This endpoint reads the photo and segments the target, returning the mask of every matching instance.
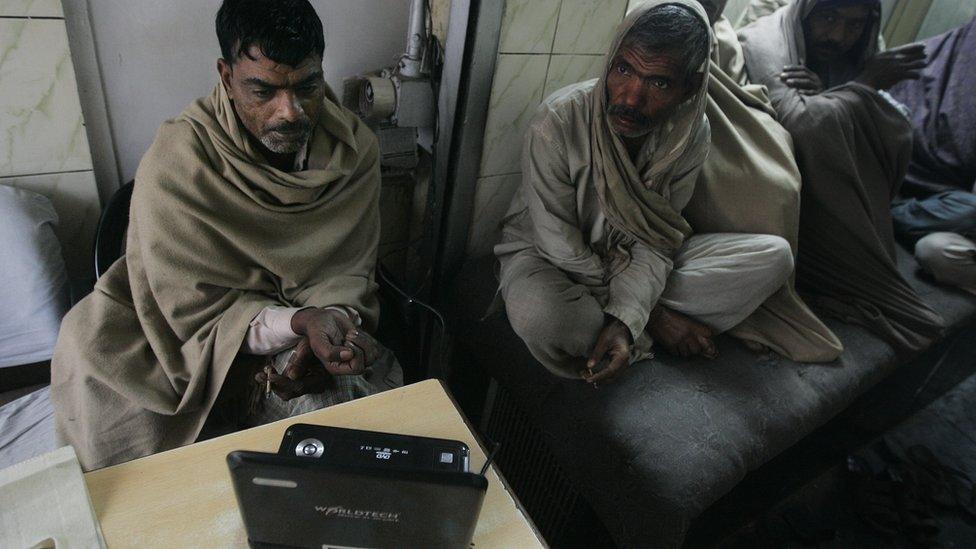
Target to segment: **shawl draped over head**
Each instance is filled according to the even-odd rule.
[[[961,190],[976,192],[976,17],[966,25],[925,41],[928,64],[919,79],[903,81],[890,90],[891,95],[910,108],[914,137],[914,150],[902,190],[902,195],[921,197],[948,190]]]
[[[503,222],[502,241],[494,249],[502,264],[500,281],[503,288],[508,282],[506,273],[520,271],[520,253],[536,255],[566,273],[573,280],[588,287],[606,312],[627,325],[639,349],[650,350],[650,339],[643,334],[650,313],[662,293],[673,255],[692,230],[680,213],[691,196],[698,173],[708,153],[709,131],[704,112],[708,78],[706,60],[697,70],[702,84],[648,135],[633,161],[622,139],[612,131],[607,115],[608,97],[606,78],[620,44],[639,18],[653,8],[670,3],[686,7],[708,27],[705,11],[695,0],[652,0],[636,6],[619,26],[606,60],[603,76],[558,90],[541,104],[526,135],[522,156],[522,183]]]
[[[678,107],[659,136],[654,150],[644,156],[643,170],[631,162],[624,143],[612,130],[608,116],[608,92],[606,84],[613,58],[627,34],[641,16],[655,7],[666,4],[678,4],[689,8],[707,22],[707,15],[697,1],[648,0],[630,12],[619,27],[607,57],[606,69],[589,96],[590,153],[598,197],[609,222],[615,229],[653,249],[672,255],[691,232],[691,227],[669,201],[669,185],[674,178],[677,161],[695,147],[703,145],[694,140],[695,133],[703,124],[707,83],[707,73],[704,66],[699,71],[703,77],[702,85],[695,95]]]
[[[852,59],[833,63],[826,83],[828,90],[813,96],[804,96],[784,84],[779,77],[785,65],[803,64],[806,58],[803,22],[820,0],[798,0],[740,30],[739,36],[745,53],[747,74],[752,82],[767,86],[774,107],[783,125],[793,136],[797,160],[803,177],[797,279],[799,285],[810,292],[826,311],[845,320],[863,324],[901,351],[920,351],[942,334],[942,318],[923,303],[896,268],[894,238],[889,205],[903,178],[911,152],[911,129],[903,114],[873,89],[850,80],[878,50],[880,9],[876,3],[871,25]]]
[[[125,255],[100,279],[93,292],[70,311],[64,320],[52,364],[52,392],[58,439],[74,446],[86,471],[194,442],[224,383],[248,378],[258,358],[238,353],[251,319],[268,305],[305,306],[347,305],[360,312],[368,329],[376,325],[378,312],[373,275],[379,232],[378,200],[380,185],[377,142],[373,134],[351,113],[341,108],[330,89],[308,145],[308,169],[290,174],[271,167],[254,148],[222,84],[190,106],[177,118],[163,124],[137,170]]]
[[[714,26],[715,43],[712,52],[706,111],[711,129],[711,150],[696,184],[695,193],[684,212],[696,233],[720,232],[770,234],[786,238],[796,254],[799,227],[801,178],[795,159],[790,135],[775,119],[775,114],[763,86],[747,84],[743,54],[736,34],[726,19],[720,18]],[[840,341],[807,307],[789,282],[769,298],[747,319],[731,330],[732,336],[758,342],[794,360],[802,362],[828,362],[837,358],[843,349]]]

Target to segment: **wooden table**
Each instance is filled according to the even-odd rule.
[[[211,547],[246,546],[246,535],[237,506],[225,458],[233,450],[276,452],[286,426],[299,422],[459,440],[469,444],[471,470],[479,471],[486,459],[484,451],[440,382],[429,380],[384,393],[88,473],[84,477],[108,547]],[[475,547],[540,547],[545,544],[493,465],[487,475],[489,483],[474,540]]]

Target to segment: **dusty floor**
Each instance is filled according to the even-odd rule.
[[[976,547],[976,518],[964,508],[972,510],[975,496],[971,479],[976,479],[976,374],[958,387],[852,454],[874,469],[881,479],[872,484],[873,490],[865,488],[859,477],[848,470],[847,463],[838,463],[788,497],[763,516],[720,544],[733,547],[760,546],[796,547],[911,546]],[[914,446],[926,447],[943,467],[919,467],[904,458],[903,453]],[[944,503],[931,503],[921,492],[936,492]],[[873,528],[862,516],[869,512],[881,517]],[[960,493],[954,494],[943,493],[954,488]]]

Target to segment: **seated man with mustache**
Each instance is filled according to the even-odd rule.
[[[797,0],[739,31],[749,81],[766,86],[780,122],[792,134],[802,181],[797,284],[821,310],[842,320],[862,324],[902,353],[923,350],[943,334],[943,318],[925,304],[897,269],[890,203],[902,183],[911,154],[912,140],[910,123],[884,91],[901,80],[916,78],[925,64],[924,47],[918,43],[879,52],[881,0]]]
[[[554,374],[596,383],[616,376],[631,363],[650,357],[652,341],[677,354],[717,356],[713,335],[736,326],[788,280],[794,264],[789,244],[781,237],[756,234],[693,234],[681,212],[691,197],[709,146],[708,122],[704,117],[711,35],[706,14],[695,0],[652,0],[635,7],[618,29],[603,77],[562,88],[543,102],[526,136],[523,153],[523,180],[504,221],[502,242],[494,249],[500,261],[500,289],[511,325],[535,357]]]
[[[402,373],[394,358],[365,332],[375,328],[379,310],[373,276],[379,235],[379,152],[376,138],[356,116],[341,107],[322,77],[324,39],[321,21],[307,0],[225,0],[215,18],[222,56],[217,63],[220,80],[214,90],[161,127],[136,174],[125,254],[98,281],[95,290],[65,316],[52,363],[52,395],[58,439],[74,446],[84,469],[91,470],[402,385]]]

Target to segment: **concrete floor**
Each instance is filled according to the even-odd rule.
[[[912,446],[920,445],[930,450],[942,465],[952,467],[964,476],[948,474],[958,480],[950,485],[959,488],[959,500],[968,505],[969,513],[960,506],[927,505],[926,512],[931,512],[931,521],[926,523],[933,535],[913,538],[909,534],[913,521],[903,519],[892,522],[896,531],[885,534],[871,526],[859,516],[859,499],[865,498],[867,493],[848,470],[846,459],[841,460],[782,500],[767,512],[720,543],[724,547],[976,547],[976,518],[970,513],[976,503],[976,492],[970,479],[976,480],[976,373],[951,390],[851,453],[878,471],[889,470],[903,478],[912,476],[918,469],[901,467],[896,456]],[[895,497],[900,497],[915,501],[909,488],[934,489],[950,483],[925,481],[889,484],[894,488],[894,496],[880,498],[885,505],[892,504]]]

